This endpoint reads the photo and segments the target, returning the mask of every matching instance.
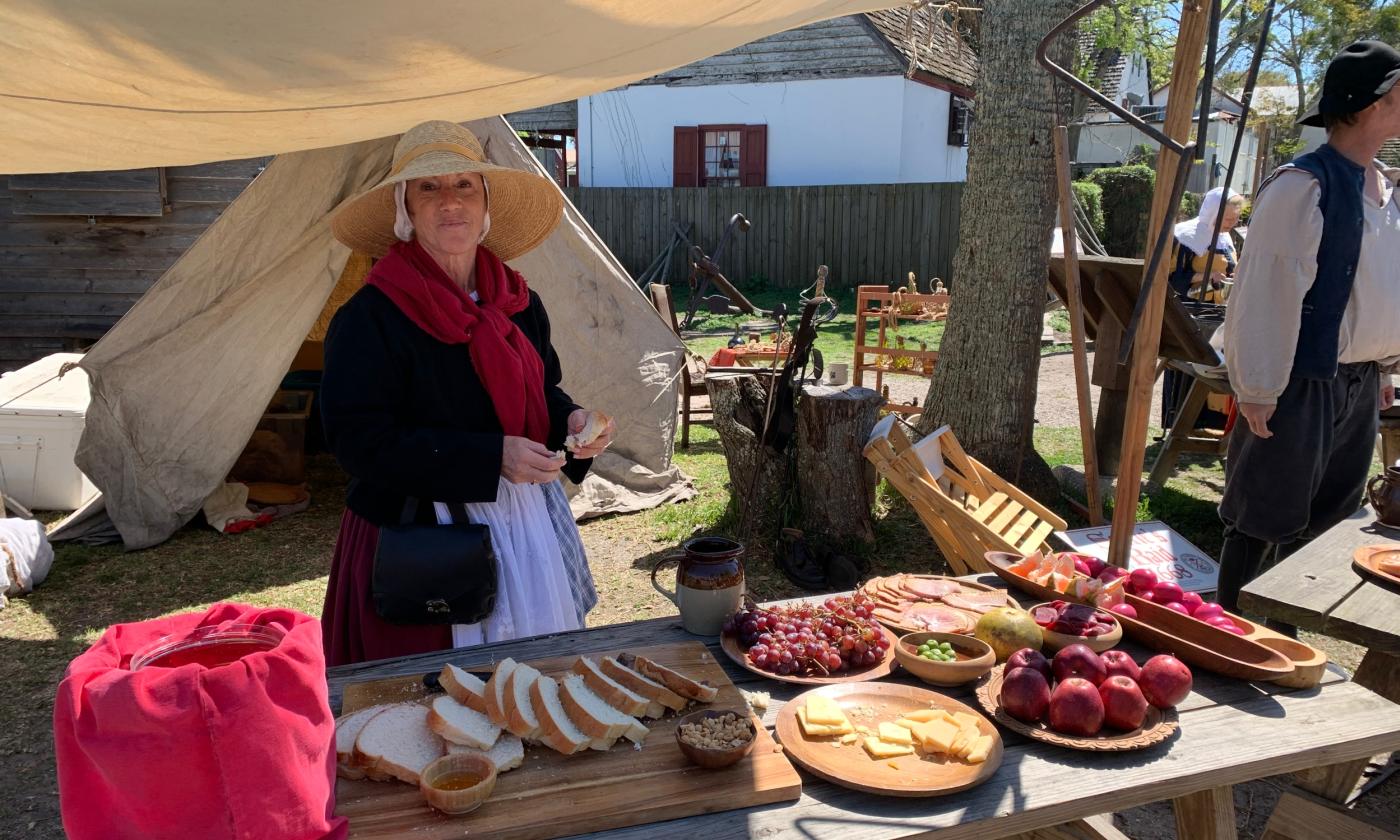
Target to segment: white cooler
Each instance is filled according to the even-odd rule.
[[[75,455],[83,429],[90,397],[88,376],[81,368],[73,368],[60,378],[59,370],[64,363],[80,361],[82,354],[61,353],[48,356],[21,369],[0,376],[0,489],[7,497],[32,510],[75,510],[98,491],[75,464]]]

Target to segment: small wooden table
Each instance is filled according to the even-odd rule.
[[[1318,688],[1302,691],[1196,673],[1194,691],[1178,708],[1181,730],[1170,741],[1136,753],[1095,754],[1065,750],[1002,732],[1006,754],[996,774],[981,786],[955,795],[921,799],[883,797],[832,785],[803,772],[802,798],[794,803],[723,812],[588,835],[600,838],[708,837],[723,840],[755,837],[856,840],[923,837],[968,838],[1028,837],[1043,840],[1125,837],[1113,828],[1107,813],[1169,798],[1175,805],[1178,836],[1195,840],[1236,837],[1231,785],[1276,774],[1360,759],[1400,747],[1400,708],[1348,680],[1333,667]],[[343,689],[348,683],[436,671],[448,660],[463,665],[488,663],[507,656],[525,660],[695,639],[672,617],[485,646],[333,668],[328,671],[331,708],[338,710]],[[762,678],[730,663],[715,639],[703,639],[738,687],[772,693],[763,721],[771,729],[783,704],[806,688]],[[977,708],[972,687],[939,690]],[[1000,579],[987,575],[971,579],[1000,586]],[[567,781],[560,783],[560,796],[574,795]],[[1149,652],[1126,646],[1141,662]],[[918,684],[899,671],[891,679]]]
[[[1352,681],[1395,703],[1400,703],[1400,595],[1364,580],[1350,567],[1354,551],[1363,545],[1400,544],[1392,532],[1375,526],[1374,512],[1363,508],[1243,588],[1239,603],[1244,610],[1361,645],[1367,649]],[[1334,802],[1346,802],[1368,761],[1362,758],[1303,775],[1298,782],[1302,788]],[[1355,821],[1351,816],[1310,807],[1306,816],[1294,816],[1304,808],[1299,801],[1315,807],[1316,801],[1291,793],[1282,798],[1269,827],[1275,837],[1303,837],[1275,827],[1281,813],[1291,822],[1319,832],[1318,819]],[[1372,836],[1347,834],[1339,822],[1336,836]]]

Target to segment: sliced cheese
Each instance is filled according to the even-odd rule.
[[[920,743],[926,751],[933,752],[950,753],[954,741],[959,734],[959,729],[949,721],[938,720],[921,724],[914,732]]]
[[[886,759],[914,753],[913,747],[909,745],[890,743],[875,737],[866,737],[863,743],[865,750],[875,759]]]
[[[948,712],[942,709],[934,709],[921,709],[908,712],[903,716],[907,719],[920,722],[929,722],[937,720],[950,720],[951,717]]]
[[[964,759],[981,734],[980,729],[975,726],[965,726],[960,728],[949,752],[953,755]]]
[[[913,745],[913,737],[910,730],[890,722],[880,722],[878,729],[878,736],[881,740],[891,743]]]
[[[993,744],[993,735],[981,735],[976,741],[965,758],[968,763],[975,764],[983,763],[987,758]]]
[[[859,740],[860,736],[853,732],[841,736],[840,743],[845,744],[852,744]]]
[[[979,727],[981,718],[975,714],[967,712],[956,712],[951,715],[952,719],[960,728],[969,725],[975,727]]]
[[[918,726],[922,725],[922,722],[905,717],[897,719],[894,723],[897,726],[907,729],[912,733]]]
[[[807,701],[805,705],[808,720],[812,723],[837,726],[850,723],[838,704],[829,698],[819,694],[814,694]]]
[[[809,737],[819,737],[849,734],[855,732],[848,720],[839,725],[823,724],[818,724],[811,721],[805,708],[799,708],[796,714],[804,734]]]

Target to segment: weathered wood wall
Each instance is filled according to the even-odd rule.
[[[30,179],[0,176],[0,370],[13,369],[35,359],[100,338],[184,252],[261,171],[269,159],[261,158],[164,169],[167,209],[162,215],[147,217],[64,215],[26,215],[21,212],[32,200]],[[63,177],[75,191],[86,192],[95,173],[72,173]],[[43,184],[53,196],[55,180]]]
[[[753,225],[747,233],[736,231],[720,262],[726,276],[741,286],[753,278],[762,278],[771,288],[802,289],[813,283],[818,264],[829,265],[829,288],[849,288],[864,284],[902,282],[914,270],[923,284],[932,275],[948,281],[956,246],[962,183],[732,188],[569,188],[567,194],[633,276],[640,274],[671,240],[675,222],[694,222],[690,240],[712,254],[731,215],[741,211]],[[671,280],[683,280],[688,269],[676,255],[666,276]]]

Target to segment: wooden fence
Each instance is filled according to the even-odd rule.
[[[818,264],[828,264],[830,288],[848,288],[871,283],[905,282],[908,272],[916,272],[922,285],[931,277],[950,278],[956,244],[962,183],[728,188],[569,188],[568,196],[634,277],[641,273],[672,239],[675,223],[694,223],[690,239],[711,254],[732,214],[742,212],[753,225],[747,233],[736,231],[719,263],[726,276],[741,287],[759,281],[772,288],[800,289],[812,284]],[[688,268],[675,255],[666,276],[673,281],[684,280]]]

